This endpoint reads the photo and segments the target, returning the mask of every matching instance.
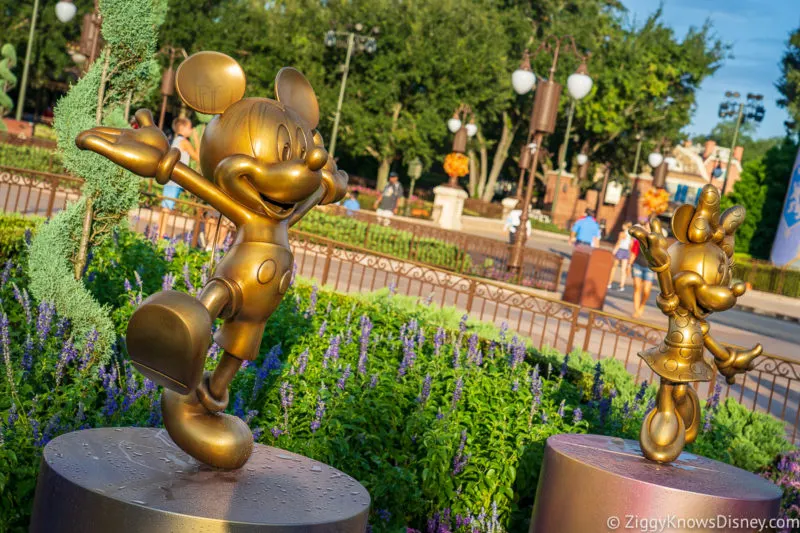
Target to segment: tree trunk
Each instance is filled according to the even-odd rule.
[[[478,182],[479,183],[477,193],[474,197],[478,198],[483,198],[486,189],[488,174],[488,151],[486,142],[482,135],[479,137],[480,153],[480,176]]]
[[[86,200],[86,210],[82,229],[82,233],[78,251],[74,265],[74,276],[75,280],[80,280],[82,276],[84,268],[86,265],[88,251],[93,213],[93,199],[89,196]]]
[[[376,187],[379,192],[382,192],[386,185],[388,180],[388,175],[390,171],[391,165],[394,158],[390,157],[391,158],[386,158],[380,161],[377,177],[377,187]]]
[[[494,195],[494,191],[497,180],[508,156],[509,149],[513,141],[514,134],[518,126],[512,125],[511,120],[508,114],[504,112],[502,117],[503,125],[501,136],[496,149],[491,170],[488,177],[482,196],[483,201],[490,201]]]
[[[480,165],[473,149],[468,151],[469,163],[469,177],[468,188],[469,198],[476,198],[479,184]]]

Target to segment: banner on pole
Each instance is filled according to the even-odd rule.
[[[799,149],[793,168],[787,189],[787,193],[771,253],[771,261],[778,266],[787,266],[800,268],[800,151]]]

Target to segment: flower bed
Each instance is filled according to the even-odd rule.
[[[234,380],[229,411],[248,421],[259,441],[318,459],[350,474],[366,486],[374,500],[370,520],[374,530],[487,531],[527,531],[546,437],[561,432],[596,432],[635,438],[643,413],[653,401],[653,388],[636,386],[622,365],[614,360],[595,361],[576,352],[568,359],[552,351],[537,352],[503,328],[472,322],[452,308],[441,309],[425,301],[394,295],[390,288],[369,295],[349,296],[327,292],[301,281],[294,284],[267,325],[259,359],[247,365]],[[91,332],[86,339],[72,338],[70,328],[47,303],[29,301],[24,270],[9,261],[0,273],[0,350],[5,372],[0,384],[0,531],[26,531],[42,446],[61,433],[85,427],[161,424],[158,389],[133,371],[120,344],[109,362],[100,363],[94,353]],[[170,288],[195,294],[207,277],[208,254],[174,242],[153,242],[124,230],[96,249],[84,279],[95,295],[108,305],[120,334],[138,303],[155,289]],[[709,430],[702,433],[693,449],[753,469],[764,467],[775,454],[788,449],[781,424],[768,416],[750,413],[730,399],[722,407],[713,402],[707,418]],[[219,355],[218,347],[209,348],[209,369]]]

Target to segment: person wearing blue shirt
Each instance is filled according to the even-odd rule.
[[[346,209],[348,213],[360,210],[360,204],[358,201],[358,191],[350,191],[346,200],[341,205]]]
[[[569,242],[574,245],[582,245],[595,247],[599,245],[600,233],[601,235],[600,226],[596,220],[594,211],[590,209],[586,209],[585,216],[574,223],[572,227]]]

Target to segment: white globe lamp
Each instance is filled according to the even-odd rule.
[[[586,154],[580,153],[582,154],[578,154],[576,159],[577,159],[578,164],[581,166],[585,165],[588,161],[588,157]]]
[[[460,119],[454,116],[447,121],[447,127],[451,133],[456,133],[462,128],[462,123]]]
[[[651,167],[655,169],[663,163],[664,157],[660,153],[654,152],[648,155],[648,162]]]
[[[470,122],[465,126],[467,135],[471,138],[475,136],[478,130],[478,129],[477,125],[472,122]]]
[[[71,0],[62,0],[56,3],[55,9],[56,15],[59,21],[63,23],[67,23],[73,19],[77,11],[77,8]]]
[[[512,85],[515,92],[520,95],[526,94],[534,88],[536,83],[536,76],[531,70],[519,68],[512,75]]]

